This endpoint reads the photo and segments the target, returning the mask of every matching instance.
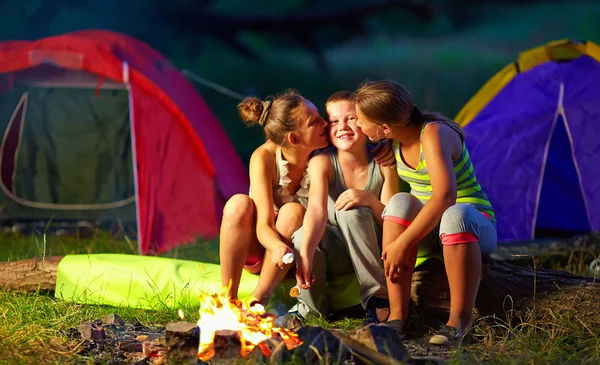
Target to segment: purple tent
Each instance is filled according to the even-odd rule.
[[[486,85],[488,91],[482,90],[474,98],[480,98],[478,111],[473,99],[457,117],[458,122],[464,126],[467,144],[478,179],[496,211],[499,241],[527,240],[544,235],[574,234],[600,230],[600,61],[599,47],[591,43],[577,44],[566,42],[572,49],[584,50],[578,54],[568,53],[569,57],[548,59],[533,64],[526,59],[527,52],[512,66],[513,74],[502,71],[505,76],[491,96],[492,85]],[[487,103],[480,102],[487,92],[490,97]],[[543,47],[547,55],[549,47]],[[524,70],[518,66],[529,66]]]

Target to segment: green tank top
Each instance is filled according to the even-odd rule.
[[[453,161],[453,164],[457,187],[457,197],[456,202],[461,203],[470,204],[483,213],[495,222],[495,214],[492,206],[477,180],[461,131],[456,126],[444,122],[461,136],[462,144],[462,152],[459,158]],[[393,150],[397,164],[397,170],[399,177],[410,185],[412,194],[424,203],[428,201],[432,195],[432,188],[421,142],[420,147],[420,159],[417,167],[413,169],[405,165],[401,156],[400,149],[400,145],[398,141],[393,141]],[[426,126],[431,123],[438,123],[437,121],[423,124],[420,135],[421,139]]]

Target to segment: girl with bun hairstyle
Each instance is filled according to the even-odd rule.
[[[243,268],[260,276],[257,286],[249,299],[249,306],[258,303],[266,306],[274,289],[283,279],[293,263],[284,263],[284,255],[293,253],[291,238],[293,233],[302,226],[307,205],[309,184],[307,165],[312,151],[328,146],[327,123],[319,114],[313,103],[294,90],[287,91],[263,101],[255,97],[247,97],[238,106],[240,117],[249,125],[259,124],[265,132],[266,141],[252,153],[249,166],[250,182],[250,195],[236,194],[225,204],[220,233],[220,261],[222,286],[229,286],[229,298],[236,299]]]

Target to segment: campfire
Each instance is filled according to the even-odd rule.
[[[294,331],[274,326],[275,314],[266,313],[262,305],[249,305],[248,301],[234,300],[227,296],[228,288],[223,288],[220,292],[204,293],[200,296],[199,318],[197,322],[170,322],[164,327],[146,327],[139,323],[128,324],[115,314],[91,321],[86,321],[69,331],[71,352],[105,362],[109,359],[117,363],[131,363],[153,365],[161,365],[167,363],[184,364],[228,363],[242,359],[247,363],[285,363],[291,361],[311,364],[320,362],[397,364],[401,361],[417,364],[407,351],[396,331],[388,326],[372,324],[358,329],[351,334],[339,329],[327,329],[316,326],[301,326]],[[426,362],[432,360],[437,363],[434,358],[422,358]],[[183,320],[184,314],[180,309],[179,316]]]
[[[274,326],[275,314],[265,313],[265,308],[259,304],[250,305],[242,300],[232,299],[227,295],[228,288],[224,287],[220,291],[216,291],[212,294],[203,293],[200,298],[200,305],[198,325],[200,334],[199,338],[198,359],[206,362],[215,356],[215,337],[220,336],[234,337],[240,341],[240,355],[245,358],[258,346],[264,356],[271,356],[271,348],[265,344],[266,340],[275,339],[284,343],[289,351],[302,344],[302,340],[294,331]]]

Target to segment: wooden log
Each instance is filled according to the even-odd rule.
[[[22,260],[10,262],[0,263],[0,288],[28,291],[45,290],[55,291],[58,264],[64,256],[52,256],[50,257],[40,258],[38,257],[26,260]]]
[[[196,323],[182,322],[175,322],[173,323],[167,323],[165,331],[165,338],[167,349],[167,361],[171,363],[180,363],[185,364],[195,362],[198,357],[199,335],[199,328]]]
[[[584,277],[570,274],[566,272],[530,267],[521,266],[502,261],[488,259],[484,261],[482,279],[475,306],[481,315],[496,315],[503,319],[517,318],[536,308],[548,308],[552,311],[566,306],[581,308],[582,313],[586,313],[593,304],[600,302],[600,284],[596,283],[592,277]],[[411,299],[416,310],[427,313],[431,317],[447,320],[449,306],[449,287],[442,261],[432,259],[421,265],[413,275]],[[43,259],[36,258],[11,262],[0,263],[0,288],[4,288],[30,291],[55,289],[57,268],[62,257],[54,256]]]
[[[505,320],[510,320],[522,318],[535,310],[559,310],[567,307],[578,308],[583,313],[587,311],[593,303],[597,303],[600,299],[600,285],[591,277],[573,275],[563,271],[559,271],[520,266],[502,261],[488,259],[483,262],[482,278],[476,302],[476,308],[480,315],[485,316],[494,315]],[[411,291],[411,299],[415,309],[421,312],[428,313],[430,317],[447,319],[450,301],[450,294],[444,264],[438,260],[430,260],[425,263],[414,273]]]

